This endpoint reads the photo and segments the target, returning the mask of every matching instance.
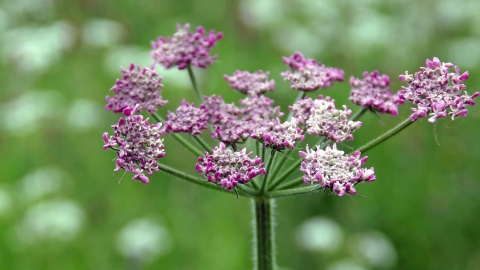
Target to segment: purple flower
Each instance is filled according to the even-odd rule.
[[[283,57],[284,63],[290,67],[294,71],[286,71],[281,73],[281,76],[287,81],[291,82],[291,88],[302,91],[313,91],[317,89],[330,87],[334,81],[343,81],[344,71],[336,68],[329,68],[313,59],[308,58],[304,58],[302,54],[297,52],[289,58]]]
[[[150,114],[156,111],[157,107],[161,107],[168,102],[162,99],[161,93],[157,90],[164,87],[161,83],[162,77],[159,76],[155,70],[147,68],[141,68],[138,65],[136,70],[135,66],[132,62],[128,70],[121,68],[122,74],[123,72],[122,80],[117,79],[115,85],[109,90],[117,94],[111,97],[107,95],[106,99],[108,103],[105,108],[118,114],[128,107],[133,108],[137,105],[140,110],[147,110]]]
[[[317,150],[312,150],[306,147],[306,152],[300,151],[299,156],[304,159],[301,164],[300,170],[304,173],[303,179],[304,183],[319,184],[322,188],[329,189],[336,193],[337,195],[342,196],[347,193],[352,195],[356,193],[354,186],[361,182],[370,182],[376,179],[373,167],[369,169],[359,167],[366,163],[368,157],[364,157],[360,159],[360,151],[356,151],[352,156],[345,155],[343,151],[337,150],[335,143],[333,147],[327,146],[325,151],[317,146]]]
[[[344,104],[343,110],[335,109],[335,101],[328,96],[324,99],[322,95],[319,95],[318,99],[314,100],[307,98],[298,101],[290,108],[294,113],[294,117],[306,123],[307,133],[314,135],[320,135],[335,142],[341,142],[347,140],[353,140],[352,132],[361,127],[362,123],[358,121],[356,122],[347,119],[351,115],[351,111]]]
[[[224,79],[229,83],[231,88],[249,96],[254,96],[262,94],[273,91],[275,86],[275,80],[268,80],[269,72],[264,72],[260,70],[254,73],[252,73],[245,71],[236,70],[231,77],[224,75]]]
[[[157,64],[158,62],[167,69],[177,65],[179,70],[187,68],[190,65],[201,68],[207,68],[217,57],[217,55],[209,56],[210,50],[215,44],[217,40],[221,39],[223,36],[222,32],[216,33],[212,30],[206,35],[205,29],[201,26],[197,28],[195,33],[188,32],[190,26],[187,22],[183,28],[178,23],[177,26],[178,31],[171,37],[158,37],[156,42],[152,41],[151,44],[153,48],[150,54]]]
[[[169,111],[165,121],[165,133],[173,133],[182,132],[189,133],[192,135],[198,135],[202,133],[202,130],[207,129],[208,114],[208,110],[204,104],[200,105],[199,108],[194,107],[194,103],[190,104],[183,98],[181,105],[177,109],[175,114]]]
[[[268,120],[284,115],[280,111],[280,107],[272,107],[274,101],[262,95],[249,97],[239,100],[240,107],[238,107],[233,104],[226,104],[220,96],[204,97],[205,101],[205,104],[209,111],[209,121],[213,126],[212,138],[216,139],[229,145],[233,145],[240,141],[246,140],[255,129],[264,125],[265,125]]]
[[[118,149],[117,155],[115,172],[121,169],[127,172],[134,172],[133,180],[139,180],[144,183],[149,183],[148,177],[143,174],[143,170],[147,170],[148,175],[152,175],[152,170],[159,171],[157,160],[165,156],[163,140],[160,136],[160,130],[162,123],[148,125],[148,118],[144,121],[142,115],[135,114],[140,110],[138,106],[133,109],[127,107],[123,112],[126,118],[120,118],[117,125],[111,125],[114,131],[114,135],[109,137],[106,131],[102,137],[105,143],[103,147],[105,151],[107,148]]]
[[[436,56],[432,60],[426,59],[426,67],[421,67],[420,70],[413,75],[406,73],[398,78],[410,85],[407,87],[402,87],[398,94],[402,101],[410,101],[419,108],[412,108],[413,113],[410,117],[411,122],[424,117],[428,114],[431,116],[427,121],[434,123],[440,118],[450,115],[453,121],[457,116],[467,116],[466,104],[472,106],[476,103],[472,100],[480,94],[476,92],[470,97],[466,91],[462,91],[467,87],[462,82],[467,80],[469,75],[467,71],[461,74],[459,68],[451,63],[442,63]],[[451,67],[454,67],[455,72],[449,73]]]
[[[246,152],[246,148],[240,151],[234,151],[231,149],[227,149],[224,143],[220,143],[220,145],[214,148],[211,155],[207,152],[205,152],[205,157],[199,157],[198,159],[199,163],[196,164],[196,169],[199,173],[204,174],[209,182],[217,183],[222,186],[227,190],[231,190],[235,188],[237,184],[245,184],[258,175],[267,173],[263,167],[264,165],[259,157],[255,157],[254,159],[250,159],[251,152],[247,154]]]
[[[364,72],[363,74],[364,80],[352,77],[350,79],[350,84],[353,88],[349,100],[355,104],[375,110],[379,111],[381,113],[387,113],[397,117],[398,113],[398,105],[403,104],[403,101],[395,94],[391,93],[388,86],[390,85],[390,78],[386,75],[379,75],[378,71],[373,71],[372,73]]]
[[[288,148],[293,150],[295,143],[304,139],[304,131],[297,126],[296,118],[292,118],[292,121],[287,121],[283,123],[280,122],[279,118],[275,118],[258,127],[254,130],[250,136],[254,139],[259,140],[265,147],[269,147],[278,150],[282,150]]]

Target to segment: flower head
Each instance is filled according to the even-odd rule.
[[[421,67],[419,71],[412,75],[407,72],[403,75],[399,75],[399,79],[409,84],[408,88],[403,86],[399,93],[400,100],[409,101],[418,106],[416,109],[412,108],[414,112],[410,117],[411,122],[424,117],[429,113],[431,117],[427,120],[433,124],[440,118],[450,115],[453,121],[457,116],[466,116],[468,112],[466,108],[466,104],[472,106],[476,103],[472,100],[480,94],[476,92],[470,97],[466,91],[462,91],[467,87],[462,82],[467,80],[469,75],[467,71],[460,75],[460,69],[451,63],[442,63],[436,56],[432,60],[426,59],[426,67]],[[451,67],[454,67],[455,72],[449,73]]]
[[[306,123],[307,133],[314,135],[320,135],[335,142],[341,142],[347,140],[353,140],[352,132],[361,127],[362,123],[359,121],[355,122],[348,119],[351,114],[351,110],[348,109],[346,105],[343,105],[343,110],[335,109],[335,101],[329,97],[324,98],[321,94],[316,100],[312,100],[311,108],[308,117],[303,116],[304,119],[307,118]]]
[[[317,146],[317,150],[313,150],[309,149],[307,144],[306,152],[300,151],[299,155],[304,159],[301,164],[300,170],[304,173],[303,179],[304,183],[319,184],[322,188],[329,189],[336,193],[337,195],[342,196],[347,193],[352,195],[356,193],[354,186],[361,182],[370,182],[376,179],[373,167],[369,169],[360,167],[367,162],[367,157],[360,158],[360,152],[356,151],[352,156],[346,155],[343,151],[337,150],[335,143],[333,147],[327,146],[325,150]]]
[[[350,84],[353,88],[349,100],[355,104],[379,111],[381,113],[387,113],[397,117],[398,113],[398,105],[403,104],[403,101],[395,94],[391,93],[389,89],[390,79],[387,75],[379,75],[378,71],[373,71],[372,73],[364,72],[363,75],[364,79],[362,80],[352,76],[350,79]]]
[[[274,90],[275,84],[275,80],[268,80],[269,72],[264,72],[260,70],[254,73],[251,73],[247,71],[242,71],[238,70],[231,76],[224,75],[224,79],[229,83],[231,88],[240,92],[247,95],[252,96],[263,94],[266,92],[270,92]]]
[[[344,71],[336,68],[329,68],[313,59],[304,58],[302,54],[297,52],[289,58],[283,57],[284,63],[288,65],[293,71],[286,71],[281,73],[281,76],[287,81],[291,82],[291,88],[302,91],[313,91],[317,89],[330,87],[334,81],[343,81]]]
[[[279,118],[275,118],[266,122],[265,124],[258,127],[254,130],[250,136],[255,139],[260,141],[265,147],[269,147],[273,149],[280,150],[287,148],[293,150],[295,143],[304,139],[304,131],[297,126],[296,118],[292,118],[292,120],[281,123]]]
[[[181,104],[177,109],[175,113],[169,111],[165,121],[165,133],[173,133],[182,132],[189,133],[192,135],[198,135],[202,133],[202,130],[207,129],[208,114],[208,110],[204,104],[200,105],[199,108],[194,107],[194,103],[190,104],[184,99]]]
[[[148,177],[143,174],[143,170],[147,170],[148,175],[152,175],[152,170],[159,171],[157,160],[165,156],[163,140],[160,136],[160,130],[162,123],[148,125],[148,118],[143,121],[143,116],[135,113],[138,112],[138,106],[133,109],[127,107],[123,112],[126,118],[120,118],[117,124],[112,126],[115,135],[109,137],[106,131],[102,137],[105,143],[103,147],[105,150],[109,148],[118,149],[116,163],[117,165],[114,171],[123,170],[127,172],[134,172],[133,180],[139,180],[144,183],[149,183]]]
[[[215,44],[217,40],[221,39],[223,36],[222,32],[216,33],[212,30],[206,35],[205,29],[201,26],[197,28],[195,33],[188,32],[190,26],[187,22],[183,28],[177,23],[177,27],[178,31],[171,37],[158,37],[156,42],[152,41],[151,44],[153,48],[150,54],[154,59],[156,63],[159,63],[167,69],[173,66],[178,66],[178,69],[184,69],[191,65],[196,67],[205,68],[212,64],[212,63],[217,57],[217,55],[209,56],[210,50]]]
[[[168,102],[162,99],[161,93],[157,90],[164,87],[161,83],[162,77],[159,76],[155,70],[147,68],[141,68],[138,65],[135,70],[135,66],[132,62],[128,70],[121,68],[123,75],[121,80],[117,79],[116,84],[109,90],[117,94],[111,97],[107,95],[106,99],[108,103],[105,108],[118,114],[128,107],[133,108],[137,105],[140,110],[144,109],[151,113],[155,112],[157,107],[161,107]]]
[[[254,159],[249,158],[251,152],[247,154],[246,152],[246,148],[240,151],[234,151],[231,149],[227,149],[224,143],[220,143],[220,145],[215,147],[212,152],[212,155],[205,151],[205,157],[199,157],[198,159],[199,163],[196,164],[196,169],[199,173],[204,174],[209,182],[217,183],[222,186],[227,190],[231,190],[235,188],[237,184],[245,184],[258,175],[267,173],[263,167],[264,165],[259,157],[255,157]]]

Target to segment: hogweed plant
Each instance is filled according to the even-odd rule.
[[[112,95],[106,97],[107,102],[106,109],[123,115],[113,127],[113,134],[103,133],[104,149],[112,149],[117,152],[115,172],[120,170],[133,173],[132,179],[147,184],[154,171],[162,171],[192,183],[218,191],[251,198],[254,206],[255,223],[254,264],[257,269],[275,269],[275,247],[273,235],[273,203],[277,198],[325,191],[340,196],[356,195],[357,184],[371,182],[376,179],[373,167],[365,167],[367,160],[366,152],[418,120],[428,117],[428,122],[435,124],[439,120],[448,116],[453,120],[467,115],[467,105],[472,106],[479,92],[469,96],[464,83],[468,78],[468,72],[461,73],[459,68],[451,63],[443,63],[436,57],[426,60],[426,66],[413,74],[406,72],[398,78],[407,84],[396,94],[389,89],[390,77],[376,71],[364,72],[363,78],[351,77],[349,81],[352,88],[349,100],[359,107],[355,113],[344,104],[340,109],[330,97],[316,94],[317,98],[307,97],[308,93],[328,88],[333,84],[344,81],[344,71],[334,67],[328,67],[314,59],[306,58],[299,52],[282,58],[287,70],[280,74],[291,86],[292,91],[298,91],[298,97],[289,108],[289,112],[286,116],[267,95],[275,89],[275,81],[268,78],[269,72],[259,70],[252,73],[238,70],[224,77],[232,89],[246,96],[236,104],[227,104],[221,96],[203,96],[196,82],[192,68],[206,69],[217,59],[217,55],[211,55],[210,50],[224,35],[213,31],[207,33],[201,25],[194,33],[189,31],[190,25],[177,26],[178,30],[172,37],[160,37],[152,43],[151,55],[154,63],[149,67],[142,67],[131,64],[128,69],[121,69],[123,75],[111,89]],[[398,107],[406,102],[416,105],[410,117],[365,145],[349,153],[339,149],[341,143],[354,139],[354,132],[362,127],[360,117],[367,111],[398,116]],[[158,64],[166,68],[187,69],[198,101],[197,105],[184,99],[175,112],[168,112],[163,119],[158,112],[167,102],[161,96],[162,78],[154,68]],[[190,165],[200,174],[195,176],[164,164],[161,160],[169,151],[163,143],[165,136],[172,136],[198,158],[198,162]],[[298,143],[304,140],[306,136],[315,137],[318,143],[299,149]],[[200,137],[205,133],[210,133],[212,138],[218,141],[218,145],[211,146]],[[151,123],[141,115],[144,110],[157,122]],[[290,177],[294,171],[302,171],[303,176],[297,179]],[[286,159],[293,159],[290,165],[286,167]],[[179,134],[188,133],[190,140]]]

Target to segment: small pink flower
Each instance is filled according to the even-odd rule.
[[[237,70],[230,76],[224,75],[224,79],[229,83],[231,88],[249,96],[254,96],[262,94],[273,91],[275,87],[275,80],[268,80],[269,72],[264,72],[260,70],[254,73],[251,73],[247,71],[243,71]]]
[[[197,135],[202,134],[202,130],[207,129],[208,114],[208,110],[204,104],[200,105],[199,108],[194,107],[194,103],[190,104],[184,99],[181,104],[177,109],[175,113],[169,111],[166,118],[165,123],[165,133],[173,133],[182,132],[189,133],[192,135]]]
[[[128,70],[121,68],[123,75],[121,80],[117,79],[116,84],[109,90],[117,94],[111,97],[107,95],[106,99],[108,103],[105,108],[118,114],[128,107],[133,108],[138,105],[138,109],[142,110],[146,110],[150,113],[157,111],[157,107],[162,107],[168,102],[162,99],[161,93],[157,90],[164,87],[161,83],[162,77],[159,76],[155,70],[148,68],[141,68],[139,65],[135,70],[135,66],[132,62]]]
[[[398,105],[403,104],[403,101],[395,94],[391,93],[389,89],[390,79],[387,75],[379,75],[378,71],[373,71],[372,73],[364,72],[363,74],[364,80],[358,79],[352,76],[350,79],[350,85],[353,87],[351,93],[349,100],[357,105],[379,111],[381,113],[387,113],[397,117],[398,113]]]
[[[321,149],[318,145],[316,150],[309,149],[307,144],[306,152],[300,151],[299,156],[304,159],[301,164],[300,170],[304,173],[303,179],[304,183],[317,184],[323,188],[331,190],[340,196],[347,194],[356,194],[355,185],[362,182],[370,182],[376,180],[373,167],[369,169],[360,167],[367,162],[367,157],[360,158],[360,152],[356,151],[352,156],[346,155],[343,151],[337,150],[335,143],[333,147],[327,146],[325,150]]]
[[[205,151],[205,157],[199,157],[196,166],[196,170],[200,173],[206,176],[207,180],[222,186],[227,190],[232,190],[239,184],[245,184],[250,182],[255,177],[260,174],[265,174],[264,164],[258,156],[253,159],[250,159],[251,152],[247,154],[245,148],[240,151],[233,151],[232,149],[228,149],[224,143],[220,143],[220,145],[215,147],[212,152],[212,155]]]
[[[412,75],[407,72],[403,75],[399,75],[399,79],[409,84],[409,87],[403,87],[399,92],[399,98],[403,101],[409,101],[418,106],[418,109],[412,108],[413,113],[410,117],[411,122],[417,119],[425,117],[428,113],[431,117],[427,120],[433,124],[439,119],[450,115],[453,121],[458,116],[466,117],[467,113],[466,105],[472,106],[476,103],[472,100],[480,94],[480,92],[475,92],[471,97],[464,89],[467,87],[462,82],[467,80],[469,75],[467,71],[461,74],[459,68],[451,63],[442,63],[436,56],[432,60],[426,59],[426,67],[421,67],[419,71]],[[450,73],[451,67],[454,67],[454,72]]]
[[[180,69],[185,69],[190,65],[201,68],[205,68],[212,64],[215,59],[217,59],[217,55],[210,56],[210,50],[223,35],[221,32],[215,33],[212,29],[207,35],[204,28],[200,26],[197,28],[195,33],[188,32],[190,26],[187,22],[183,28],[181,25],[177,24],[178,31],[171,37],[158,37],[156,42],[152,41],[151,44],[153,48],[150,54],[156,63],[163,65],[167,69],[176,66]]]
[[[136,114],[140,108],[138,106],[133,109],[127,107],[123,112],[126,118],[120,118],[117,124],[112,126],[114,132],[113,136],[108,137],[108,133],[105,132],[102,137],[105,143],[103,147],[105,150],[110,148],[118,150],[116,162],[117,166],[114,170],[115,172],[121,169],[127,172],[134,172],[133,180],[139,180],[144,183],[149,183],[148,177],[143,174],[143,170],[147,170],[148,175],[152,175],[152,170],[159,171],[157,160],[165,156],[163,140],[160,136],[161,123],[148,125],[148,118],[144,121],[142,115]]]

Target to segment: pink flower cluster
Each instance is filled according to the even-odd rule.
[[[293,150],[295,143],[304,139],[304,131],[298,127],[295,117],[290,121],[288,121],[281,123],[278,117],[267,122],[263,125],[258,127],[251,132],[251,137],[261,142],[264,146],[277,150],[282,150],[286,148]]]
[[[161,107],[167,103],[167,101],[162,99],[161,93],[157,90],[164,87],[161,83],[162,77],[159,76],[155,70],[147,68],[141,68],[139,65],[135,70],[135,66],[132,62],[128,70],[121,68],[123,75],[121,80],[117,79],[115,85],[109,90],[117,94],[111,97],[107,95],[106,99],[108,103],[105,108],[118,114],[128,107],[133,108],[138,105],[139,110],[146,110],[150,113],[157,111],[157,107]]]
[[[247,95],[252,96],[263,94],[269,92],[274,91],[275,85],[275,80],[268,80],[269,72],[264,72],[260,70],[254,73],[252,73],[245,71],[236,70],[231,77],[224,74],[224,79],[229,83],[231,88],[240,92]]]
[[[152,41],[151,44],[153,48],[150,54],[156,63],[163,65],[167,69],[176,66],[181,70],[186,68],[190,65],[201,68],[207,68],[217,57],[217,55],[210,56],[210,49],[215,45],[217,40],[221,39],[223,36],[222,32],[216,33],[212,30],[207,35],[205,30],[201,25],[197,28],[195,33],[187,32],[191,25],[187,24],[182,28],[178,23],[177,26],[178,31],[171,37],[158,37],[156,42]]]
[[[466,105],[472,106],[476,103],[472,100],[480,94],[476,92],[471,96],[464,90],[466,87],[462,82],[467,80],[469,75],[467,71],[460,75],[460,69],[451,63],[442,63],[436,56],[432,60],[426,59],[426,67],[420,67],[421,70],[413,75],[406,73],[398,78],[410,85],[407,87],[403,87],[399,92],[399,96],[402,101],[409,101],[418,106],[412,109],[413,113],[410,117],[411,122],[417,119],[425,117],[428,113],[431,117],[427,120],[433,124],[439,119],[450,115],[453,121],[458,116],[466,117],[467,113]],[[454,67],[454,72],[450,73],[450,67]]]
[[[381,113],[387,113],[397,117],[398,113],[398,105],[403,104],[403,101],[395,94],[391,93],[389,89],[390,79],[387,75],[379,75],[378,71],[373,71],[372,73],[364,72],[363,75],[364,79],[362,80],[352,76],[350,79],[350,84],[353,88],[350,95],[349,100],[355,104],[360,106],[379,111]]]
[[[322,188],[329,189],[336,193],[337,195],[342,196],[346,194],[356,194],[355,185],[362,182],[370,182],[376,179],[373,167],[369,169],[360,167],[367,162],[367,157],[360,158],[360,152],[356,151],[352,156],[346,155],[343,151],[337,150],[335,143],[333,147],[327,146],[325,151],[317,146],[316,150],[309,149],[308,144],[305,152],[299,151],[300,157],[304,159],[301,164],[300,169],[304,174],[303,179],[304,183],[319,184]]]
[[[335,101],[328,96],[324,98],[321,94],[317,99],[305,98],[298,101],[292,106],[288,107],[293,113],[294,118],[298,119],[299,123],[305,123],[307,132],[312,135],[320,135],[335,142],[341,142],[347,140],[353,140],[352,132],[361,127],[362,123],[359,121],[352,121],[347,118],[351,115],[351,111],[343,104],[343,110],[335,109]]]
[[[320,88],[326,88],[331,86],[334,81],[343,81],[344,71],[337,68],[329,68],[313,59],[308,58],[304,58],[302,54],[297,52],[288,58],[283,56],[284,63],[290,67],[294,71],[286,71],[281,73],[285,81],[289,81],[291,84],[291,88],[302,91],[313,91]]]
[[[160,136],[160,130],[162,123],[148,125],[148,118],[144,121],[142,115],[135,114],[139,109],[138,105],[135,109],[127,108],[122,111],[126,118],[120,118],[117,124],[112,126],[115,135],[109,137],[106,131],[102,137],[104,141],[104,150],[111,148],[111,149],[118,150],[116,162],[117,165],[114,171],[122,170],[134,173],[133,180],[139,180],[144,183],[149,183],[148,177],[143,174],[143,170],[147,170],[148,175],[152,175],[152,170],[159,171],[157,160],[165,156],[163,140]]]
[[[245,184],[250,182],[255,177],[260,174],[266,174],[261,158],[257,157],[253,159],[249,158],[251,152],[247,154],[246,152],[246,148],[240,151],[234,151],[231,149],[227,149],[224,143],[220,143],[220,145],[215,147],[212,152],[212,155],[205,151],[205,157],[199,157],[198,159],[199,163],[196,164],[196,170],[200,173],[206,176],[207,180],[210,182],[216,183],[222,186],[227,190],[232,190],[239,184]]]
[[[212,138],[216,139],[229,145],[233,145],[250,137],[252,133],[255,129],[264,125],[269,120],[283,115],[280,111],[280,107],[272,107],[274,101],[262,95],[258,96],[248,97],[239,101],[241,107],[238,107],[233,104],[226,104],[220,96],[204,97],[206,107],[208,108],[209,116],[209,121],[213,127]]]
[[[208,114],[208,110],[205,105],[201,105],[197,108],[192,104],[188,103],[185,99],[183,99],[180,106],[177,109],[175,113],[169,111],[166,118],[165,122],[165,126],[164,133],[175,133],[182,132],[189,133],[192,135],[198,135],[202,133],[202,130],[207,129]]]

